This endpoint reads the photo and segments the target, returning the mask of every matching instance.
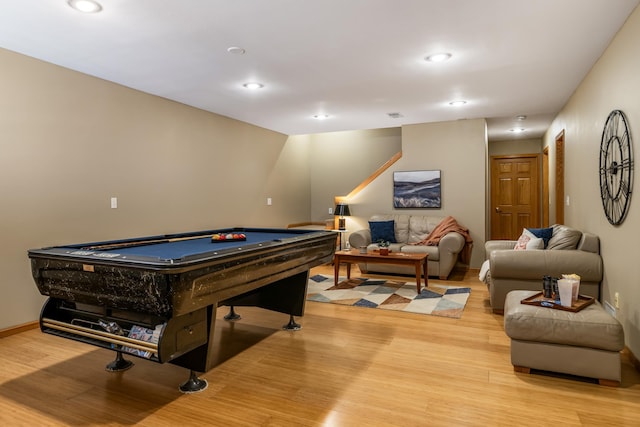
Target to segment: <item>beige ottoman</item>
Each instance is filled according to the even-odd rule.
[[[516,371],[529,373],[533,369],[556,372],[598,379],[601,385],[618,386],[621,380],[621,367],[620,352],[624,347],[624,336],[621,324],[604,310],[598,301],[578,312],[571,312],[519,303],[537,291],[510,291],[506,297],[504,311],[504,325],[506,334],[511,338],[511,361]]]

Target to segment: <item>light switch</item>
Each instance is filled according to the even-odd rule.
[[[111,197],[111,207],[112,209],[116,209],[118,207],[117,204],[118,204],[117,197]]]
[[[267,205],[270,206],[272,205],[272,198],[268,197],[270,198],[267,198]]]

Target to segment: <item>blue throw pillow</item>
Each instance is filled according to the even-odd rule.
[[[534,235],[539,238],[542,238],[544,243],[544,248],[546,248],[550,239],[551,239],[553,232],[553,228],[549,227],[551,228],[528,228],[527,230],[531,232]]]
[[[388,241],[391,243],[396,243],[394,227],[394,220],[387,221],[369,221],[369,225],[371,233],[372,242],[376,243],[381,239]]]

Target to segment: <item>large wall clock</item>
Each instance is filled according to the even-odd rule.
[[[633,173],[633,158],[631,137],[627,120],[623,112],[619,110],[613,110],[609,115],[604,127],[601,140],[599,168],[600,187],[602,203],[605,214],[609,222],[614,225],[618,225],[623,222],[628,211],[632,189]]]

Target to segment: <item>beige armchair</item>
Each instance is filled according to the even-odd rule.
[[[601,282],[603,277],[603,268],[602,259],[599,253],[599,238],[594,234],[583,232],[561,225],[554,225],[552,236],[547,249],[535,250],[513,250],[517,241],[495,240],[485,242],[485,249],[488,266],[488,272],[484,280],[489,289],[490,303],[493,311],[497,313],[503,313],[506,295],[512,290],[542,290],[542,280],[544,276],[559,277],[563,274],[577,274],[581,277],[580,294],[593,296],[599,299]]]

